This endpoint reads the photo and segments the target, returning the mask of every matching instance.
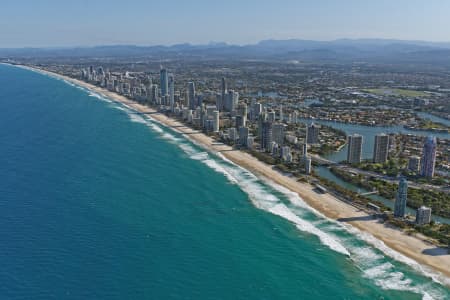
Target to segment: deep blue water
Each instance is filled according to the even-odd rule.
[[[278,186],[262,181],[244,170],[194,145],[185,138],[126,108],[79,88],[41,74],[9,66],[0,66],[0,299],[382,299],[422,299],[430,296],[439,299],[450,298],[450,291],[420,271],[418,266],[396,253],[384,249],[383,245],[351,228],[320,216],[307,207],[301,199]]]

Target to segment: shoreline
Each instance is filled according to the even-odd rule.
[[[118,103],[125,105],[134,110],[145,115],[151,114],[151,118],[165,126],[189,136],[190,140],[215,153],[219,153],[237,165],[243,167],[256,175],[280,185],[297,194],[311,207],[327,217],[343,224],[347,223],[356,228],[363,234],[368,233],[393,250],[420,264],[428,267],[446,277],[441,283],[450,287],[450,254],[433,256],[424,254],[424,250],[439,249],[421,237],[408,235],[398,229],[381,224],[374,220],[364,219],[368,214],[348,204],[343,202],[329,194],[316,194],[313,186],[307,183],[299,182],[295,179],[281,174],[271,166],[264,163],[247,153],[233,148],[224,144],[217,144],[215,140],[199,131],[191,128],[177,120],[158,112],[153,108],[138,103],[123,96],[83,81],[33,67],[15,65],[23,68],[52,76],[82,87],[93,92],[101,94]],[[425,276],[431,277],[426,270],[422,270]],[[351,221],[345,222],[339,221],[339,219],[350,219]]]

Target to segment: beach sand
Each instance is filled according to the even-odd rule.
[[[271,166],[264,163],[247,153],[234,149],[227,145],[219,144],[211,138],[200,132],[189,127],[178,121],[158,112],[154,109],[135,102],[115,93],[79,80],[43,70],[36,69],[40,72],[55,76],[106,96],[112,100],[122,103],[143,114],[151,114],[151,118],[186,135],[191,139],[206,148],[214,152],[220,152],[223,156],[258,176],[266,178],[296,193],[309,205],[327,217],[349,224],[362,232],[368,233],[366,240],[370,243],[374,243],[372,236],[381,241],[390,248],[417,262],[422,266],[433,269],[441,273],[446,277],[443,283],[450,286],[450,256],[444,248],[438,248],[419,235],[409,235],[395,228],[389,227],[369,217],[367,213],[341,201],[329,194],[319,194],[314,191],[314,187],[307,183],[298,182],[293,178],[281,174]]]

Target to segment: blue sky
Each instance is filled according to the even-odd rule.
[[[450,41],[450,0],[254,0],[146,0],[0,0],[0,47],[86,46],[110,44],[135,44],[142,45],[171,44],[187,42],[196,44],[214,41],[223,41],[236,44],[254,43],[263,39],[285,39],[292,38],[322,40],[330,40],[340,38],[387,38],[434,41]]]

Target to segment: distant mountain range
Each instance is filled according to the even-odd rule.
[[[50,48],[0,48],[0,58],[72,58],[81,57],[85,58],[104,57],[157,57],[161,58],[190,57],[217,59],[231,59],[291,60],[318,62],[329,62],[333,61],[342,62],[357,61],[399,63],[418,63],[450,65],[450,43],[380,39],[342,39],[331,41],[320,41],[292,39],[288,40],[264,40],[254,44],[240,46],[223,43],[212,43],[205,45],[179,44],[168,46],[152,46],[114,45],[90,47]]]

